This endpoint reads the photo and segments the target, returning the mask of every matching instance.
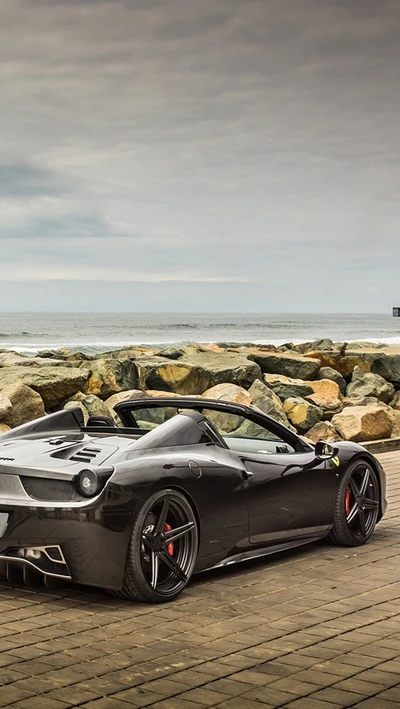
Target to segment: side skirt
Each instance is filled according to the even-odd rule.
[[[256,549],[251,549],[226,558],[214,565],[200,571],[194,573],[202,573],[209,570],[219,568],[249,560],[259,558],[281,552],[317,541],[326,537],[330,531],[328,530],[315,536],[315,534],[307,538],[297,539],[267,547],[259,547]]]

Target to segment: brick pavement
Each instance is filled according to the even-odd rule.
[[[396,709],[400,704],[400,451],[379,455],[388,475],[389,510],[370,543],[363,547],[347,549],[315,544],[288,553],[196,577],[176,602],[162,606],[131,604],[71,585],[55,592],[0,585],[0,705],[21,709],[66,709],[77,706],[87,709],[126,709],[130,706],[157,709],[200,709],[211,706],[221,709],[267,709],[274,706],[292,709],[337,709],[344,706],[360,709]]]

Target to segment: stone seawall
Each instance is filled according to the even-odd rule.
[[[269,415],[313,441],[322,440],[333,442],[343,439],[363,442],[400,437],[400,353],[392,348],[366,343],[336,343],[327,339],[296,345],[288,343],[280,347],[269,345],[190,344],[186,346],[161,349],[146,347],[127,347],[96,356],[64,350],[40,352],[35,358],[8,351],[0,351],[0,432],[65,407],[80,406],[86,419],[91,414],[113,415],[113,406],[119,401],[158,394],[199,395],[210,398],[220,398],[254,405]]]

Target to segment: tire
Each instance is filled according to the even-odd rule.
[[[373,534],[378,519],[380,507],[380,489],[377,476],[373,468],[367,461],[360,459],[349,465],[340,482],[334,506],[334,523],[328,538],[334,543],[344,546],[357,546],[366,543]]]
[[[188,583],[196,561],[198,546],[198,528],[195,514],[190,504],[184,495],[174,490],[164,489],[151,496],[140,511],[133,529],[127,555],[123,587],[119,594],[128,599],[143,602],[161,603],[171,601],[179,595]]]

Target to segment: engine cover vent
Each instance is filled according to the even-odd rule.
[[[87,447],[82,449],[77,453],[75,455],[71,456],[70,460],[84,462],[89,463],[101,453],[101,449]]]

